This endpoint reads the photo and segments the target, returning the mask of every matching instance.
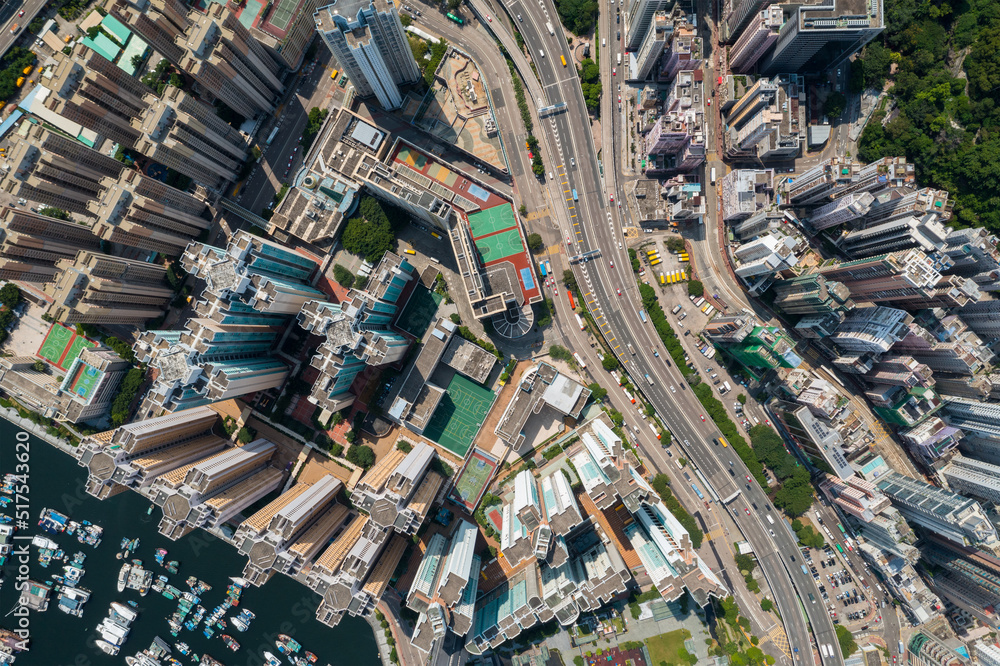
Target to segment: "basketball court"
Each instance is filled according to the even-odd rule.
[[[457,480],[451,494],[453,501],[464,506],[470,513],[474,511],[489,481],[497,467],[496,460],[477,449],[474,449]]]
[[[489,410],[494,398],[493,392],[456,373],[448,385],[423,434],[428,438],[451,451],[460,457],[465,457]]]
[[[482,238],[475,239],[475,244],[483,264],[489,264],[508,257],[524,253],[524,247],[519,230],[515,228]]]
[[[78,366],[76,374],[71,383],[71,391],[85,400],[89,399],[91,395],[99,384],[103,373],[99,370],[85,363],[81,362]]]
[[[38,356],[43,358],[62,370],[66,370],[79,355],[84,348],[97,346],[97,343],[77,334],[74,330],[55,322],[50,328],[37,353]]]
[[[472,236],[478,244],[481,237],[516,227],[513,210],[510,205],[500,205],[468,215],[468,219]]]

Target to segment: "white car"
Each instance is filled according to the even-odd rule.
[[[672,384],[670,387],[672,393],[676,393],[676,390],[674,386]]]

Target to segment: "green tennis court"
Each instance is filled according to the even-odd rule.
[[[284,31],[287,30],[291,19],[294,16],[295,10],[299,4],[300,0],[280,0],[277,8],[273,11],[267,21],[280,30]]]
[[[493,392],[456,373],[450,382],[423,435],[461,457],[466,455],[493,401],[494,396]]]
[[[443,296],[431,291],[422,285],[418,285],[412,293],[403,311],[397,321],[397,326],[415,337],[420,338],[427,332],[427,328],[436,317],[440,303],[444,300]]]
[[[469,224],[472,235],[478,245],[480,237],[495,233],[516,226],[513,209],[509,204],[504,204],[468,215]]]
[[[484,238],[479,238],[474,241],[481,261],[486,264],[514,255],[524,253],[524,246],[517,228],[491,235]]]

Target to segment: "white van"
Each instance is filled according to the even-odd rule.
[[[771,515],[769,514],[766,515],[766,516],[769,523],[773,525],[774,523],[774,521]]]
[[[545,56],[545,54],[543,50],[539,50],[539,53],[542,58],[546,57]]]
[[[602,47],[606,47],[606,39],[604,38],[602,38]]]

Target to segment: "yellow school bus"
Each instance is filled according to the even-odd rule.
[[[562,66],[566,67],[567,66],[567,62],[564,55],[560,55]]]
[[[336,80],[340,70],[334,69],[330,77],[332,80]]]

